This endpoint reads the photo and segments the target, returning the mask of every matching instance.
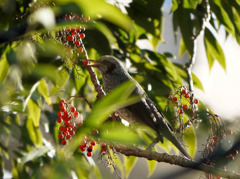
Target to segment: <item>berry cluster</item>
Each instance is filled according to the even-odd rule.
[[[84,49],[84,45],[82,41],[85,37],[85,26],[73,25],[71,27],[63,28],[59,30],[56,34],[56,38],[55,38],[58,42],[62,44],[66,47],[66,51],[67,51],[69,55],[65,58],[63,58],[63,60],[66,64],[66,66],[69,70],[70,69],[77,66],[74,64],[76,64],[80,61],[84,61],[85,57]],[[86,23],[90,21],[90,17],[88,16],[84,17],[83,15],[80,16],[76,14],[67,14],[63,17],[64,21],[73,21]]]
[[[228,139],[226,138],[228,137],[234,134],[233,133],[231,130],[227,130],[229,131],[225,132],[223,136],[211,136],[207,139],[207,143],[205,148],[202,154],[202,158],[201,159],[202,163],[209,165],[215,166],[216,164],[216,162],[215,161],[211,161],[208,157],[210,155],[214,152],[215,149],[217,149],[218,145],[222,143],[227,142],[228,145],[230,145],[231,141]],[[230,160],[234,160],[235,158],[234,156],[238,155],[238,150],[236,149],[232,149],[234,150],[230,150],[226,156],[226,159]],[[216,176],[211,175],[213,174],[205,173],[206,178],[208,179],[212,179],[212,178],[216,179],[220,179],[222,177]],[[226,166],[224,166],[223,169],[226,170]]]
[[[177,104],[178,112],[179,114],[183,114],[184,110],[194,109],[193,105],[195,104],[196,106],[199,102],[199,100],[198,99],[194,99],[194,95],[193,92],[189,92],[186,87],[180,87],[174,94],[173,96],[169,95],[168,94],[168,98],[172,99],[172,103],[173,102]],[[183,104],[183,98],[185,98],[188,104]]]
[[[79,149],[83,152],[85,152],[86,150],[87,154],[85,154],[89,157],[91,157],[93,153],[92,151],[93,151],[95,144],[96,146],[96,141],[93,140],[89,142],[88,140],[84,140],[80,146],[79,145]]]
[[[65,100],[61,100],[59,103],[60,110],[57,114],[57,115],[59,118],[57,120],[58,123],[62,124],[59,128],[60,134],[57,136],[62,140],[61,143],[62,145],[66,145],[68,139],[69,142],[71,140],[73,135],[75,135],[75,132],[78,126],[82,125],[82,117],[80,113],[76,111],[76,108],[74,107],[70,107],[70,106]]]

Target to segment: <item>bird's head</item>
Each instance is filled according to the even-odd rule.
[[[97,61],[91,60],[88,61],[91,62],[86,65],[89,66],[96,67],[100,72],[103,75],[115,73],[120,73],[118,74],[125,73],[126,70],[123,67],[121,63],[118,59],[113,56],[107,55],[103,56]]]

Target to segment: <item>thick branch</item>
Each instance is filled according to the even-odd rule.
[[[240,174],[234,172],[228,171],[222,170],[224,169],[215,168],[215,167],[196,162],[185,157],[176,155],[170,155],[166,153],[158,153],[153,151],[138,149],[140,148],[118,148],[116,147],[117,150],[119,150],[119,152],[127,156],[132,156],[141,157],[145,158],[149,160],[154,160],[158,162],[163,162],[171,164],[176,165],[187,168],[198,170],[208,173],[210,173],[216,176],[220,176],[222,177],[234,179],[238,179],[240,178]]]

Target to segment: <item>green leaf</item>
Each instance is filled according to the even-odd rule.
[[[193,34],[192,28],[193,30],[193,24],[189,10],[181,8],[179,8],[174,12],[173,16],[174,30],[176,34],[177,32],[177,27],[180,27],[180,30],[182,35],[183,41],[188,52],[191,57],[193,54],[193,42],[192,38]]]
[[[188,152],[192,158],[194,158],[196,151],[197,147],[196,134],[193,126],[192,125],[184,131],[184,135],[183,138],[185,143],[187,147]]]
[[[38,90],[39,92],[44,98],[49,105],[51,105],[52,101],[51,103],[51,98],[49,97],[49,93],[48,86],[45,80],[43,78],[42,80],[41,78],[40,83],[38,86]]]
[[[136,133],[133,132],[133,129],[131,129],[128,127],[124,126],[121,124],[114,124],[113,122],[113,124],[101,126],[101,139],[105,141],[121,143],[130,144],[137,144],[142,143],[141,139],[139,137]]]
[[[33,121],[29,116],[26,121],[26,128],[28,132],[28,134],[27,134],[32,142],[32,143],[38,147],[42,146],[42,135],[40,129],[34,126]]]
[[[197,5],[201,3],[202,0],[183,0],[183,8],[190,9],[196,9]]]
[[[8,62],[6,58],[6,55],[5,54],[1,56],[0,61],[0,82],[3,82],[6,77],[8,72],[9,66]]]
[[[32,95],[33,94],[40,83],[40,81],[39,81],[35,83],[32,87],[27,97],[23,103],[23,111],[25,111],[25,107],[26,108],[29,101]]]
[[[22,162],[24,163],[28,163],[27,162],[35,159],[40,157],[44,154],[48,152],[50,149],[48,147],[44,146],[40,147],[39,149],[35,150],[33,150],[28,153],[22,158]]]
[[[129,81],[119,86],[98,102],[94,107],[92,111],[88,117],[87,118],[85,124],[94,128],[96,128],[101,125],[106,118],[117,109],[121,108],[127,105],[135,103],[140,100],[140,96],[135,96],[129,97],[132,92],[135,88],[135,83],[131,81]]]
[[[125,156],[124,154],[124,159],[125,173],[125,178],[128,178],[129,175],[137,161],[138,158],[134,156]]]
[[[231,34],[234,36],[235,35],[235,31],[234,26],[229,16],[233,12],[229,12],[228,9],[228,4],[223,3],[223,1],[221,0],[212,0],[214,1],[210,1],[211,10],[215,13],[216,16],[220,23],[224,25],[225,29]]]
[[[148,176],[148,178],[152,175],[154,171],[157,166],[157,164],[158,162],[154,160],[149,161],[151,160],[147,160],[148,168],[149,170],[147,178]]]
[[[218,62],[226,72],[226,67],[225,56],[223,51],[220,45],[217,40],[214,36],[209,29],[206,28],[205,30],[204,43],[206,51],[206,54],[208,58],[209,69],[211,70],[211,69],[213,65],[214,60],[217,60]]]
[[[39,123],[40,119],[41,110],[37,104],[31,99],[30,98],[27,105],[28,109],[28,118],[32,120],[34,125],[34,127],[39,127]]]
[[[186,51],[187,50],[184,43],[183,39],[181,38],[179,47],[179,51],[178,58],[181,58]]]
[[[178,0],[172,0],[172,5],[171,12],[174,12],[178,7]]]
[[[195,87],[203,91],[204,91],[204,88],[202,83],[198,77],[192,72],[192,78],[194,87]]]

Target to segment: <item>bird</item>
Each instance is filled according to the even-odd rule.
[[[174,135],[172,128],[166,119],[165,119],[163,114],[154,102],[149,98],[144,90],[138,82],[134,79],[131,76],[120,61],[116,57],[109,55],[103,55],[98,61],[88,60],[91,62],[86,65],[88,66],[95,67],[100,73],[102,77],[103,85],[104,90],[107,94],[117,87],[125,82],[129,81],[133,81],[137,87],[133,90],[133,94],[142,96],[141,97],[140,101],[122,108],[116,110],[118,115],[129,123],[132,124],[146,125],[156,131],[159,139],[163,144],[163,137],[167,138],[170,141],[177,147],[180,152],[188,158],[191,159],[191,157]]]

